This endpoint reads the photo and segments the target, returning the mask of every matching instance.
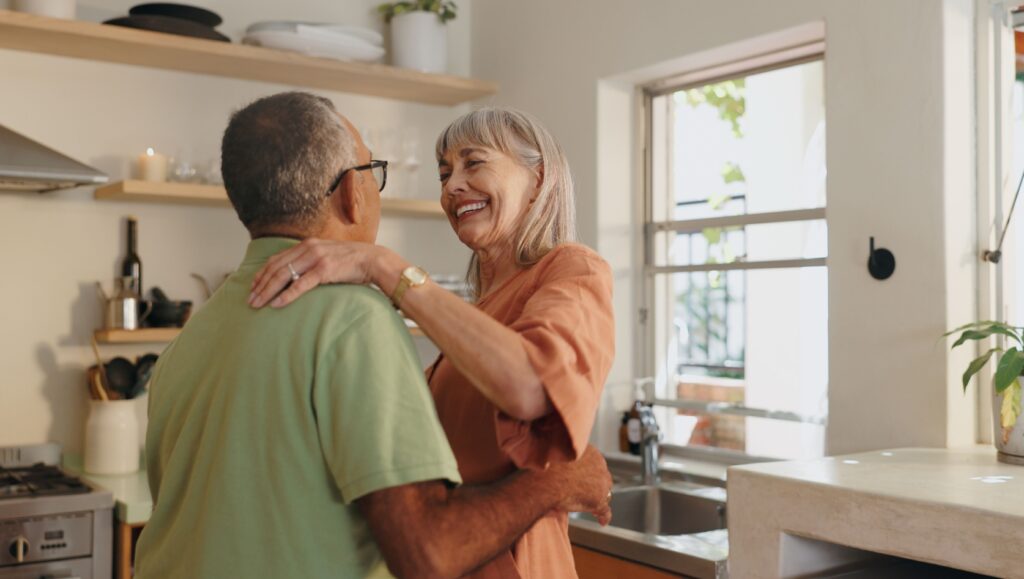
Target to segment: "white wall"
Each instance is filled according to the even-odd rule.
[[[674,59],[807,23],[824,22],[827,32],[826,81],[829,247],[829,338],[830,424],[826,451],[835,453],[890,446],[938,446],[971,443],[972,435],[962,423],[974,415],[970,400],[952,394],[961,366],[937,339],[946,328],[971,319],[975,262],[967,256],[974,254],[971,172],[972,163],[970,37],[971,0],[784,0],[651,0],[641,3],[618,0],[593,0],[584,7],[572,2],[481,0],[473,8],[473,74],[500,82],[498,102],[526,109],[544,121],[564,145],[578,179],[580,228],[585,239],[612,261],[616,276],[617,358],[610,383],[619,385],[634,375],[636,314],[631,270],[640,256],[622,247],[637,230],[637,212],[628,219],[629,197],[640,195],[635,115],[636,95],[630,74],[659,65],[666,75]],[[873,280],[865,270],[870,235],[897,255],[896,275],[883,283]],[[599,418],[598,442],[613,448],[617,423],[614,408],[606,408]],[[622,404],[630,389],[616,386],[606,399],[611,407]]]
[[[109,287],[124,249],[123,215],[137,215],[140,222],[140,247],[146,286],[159,285],[173,297],[201,302],[200,288],[189,276],[190,271],[216,278],[238,265],[248,237],[230,209],[96,202],[88,188],[43,195],[0,193],[0,418],[0,446],[54,440],[73,451],[79,449],[87,401],[83,369],[93,362],[87,340],[102,318],[92,283],[100,279]],[[109,173],[115,181],[130,173],[129,161],[149,145],[173,154],[180,147],[191,146],[198,160],[215,156],[229,112],[247,102],[291,87],[0,50],[3,89],[0,93],[0,123]],[[433,139],[446,124],[469,107],[437,107],[324,92],[361,128],[394,129],[407,125],[419,127],[421,167],[418,178],[390,175],[387,195],[408,195],[414,188],[419,197],[434,197],[438,192],[433,164]],[[236,39],[251,21],[274,19],[334,21],[382,28],[375,13],[376,0],[345,2],[299,0],[288,3],[240,0],[212,0],[203,4],[225,16],[223,31]],[[434,273],[463,273],[468,256],[444,222],[385,217],[379,239]],[[469,71],[470,3],[464,1],[450,31],[450,70],[463,75]],[[97,0],[79,9],[80,17],[96,20],[125,13],[134,1]],[[107,356],[139,353],[158,348],[101,346]]]

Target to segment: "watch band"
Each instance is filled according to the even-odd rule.
[[[405,294],[409,289],[421,286],[427,281],[428,275],[424,270],[416,266],[409,266],[401,273],[399,281],[391,297],[392,301],[396,308],[400,307],[400,304]]]

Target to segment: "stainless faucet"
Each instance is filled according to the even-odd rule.
[[[659,444],[661,437],[660,429],[655,418],[652,404],[644,403],[639,407],[640,421],[640,437],[643,484],[647,486],[659,484],[658,460],[659,456]]]

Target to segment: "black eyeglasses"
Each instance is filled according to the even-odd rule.
[[[346,169],[342,171],[332,183],[326,194],[329,197],[338,186],[346,174],[351,171],[356,171],[371,170],[374,177],[379,182],[379,191],[383,191],[386,186],[388,161],[384,160],[371,160],[370,163]]]

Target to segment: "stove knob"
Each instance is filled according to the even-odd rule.
[[[15,558],[16,562],[20,563],[24,562],[29,550],[29,542],[23,537],[18,537],[10,544],[9,549],[11,556]]]

